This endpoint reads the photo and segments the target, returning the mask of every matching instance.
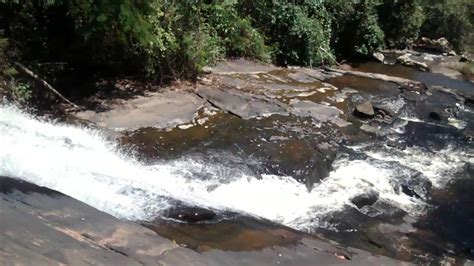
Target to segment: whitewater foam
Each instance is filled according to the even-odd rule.
[[[173,203],[170,199],[178,200],[190,205],[202,206],[218,210],[230,210],[265,218],[297,229],[306,230],[327,225],[322,219],[329,214],[350,207],[355,207],[351,202],[352,197],[375,190],[379,195],[379,199],[416,215],[423,212],[425,204],[421,199],[408,196],[395,187],[394,183],[403,175],[409,177],[412,173],[407,168],[418,168],[433,181],[444,178],[447,166],[438,163],[426,166],[425,154],[413,152],[406,154],[400,167],[394,168],[393,164],[384,161],[386,155],[377,156],[375,152],[369,153],[375,159],[353,160],[341,156],[333,165],[335,170],[311,190],[291,177],[270,175],[257,176],[226,166],[185,157],[177,160],[146,165],[136,160],[132,156],[119,152],[115,143],[106,140],[99,131],[67,125],[56,124],[39,120],[10,106],[0,106],[0,175],[15,177],[56,190],[82,201],[98,209],[123,219],[134,220],[149,220],[158,216]],[[452,172],[463,166],[464,158],[448,149],[447,152],[456,158],[449,162]],[[195,171],[202,171],[207,178],[193,178]],[[431,159],[438,154],[431,154]]]

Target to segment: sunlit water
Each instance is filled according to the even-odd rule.
[[[206,207],[216,210],[229,210],[264,218],[301,230],[329,226],[322,221],[330,214],[348,208],[356,208],[351,202],[352,197],[371,191],[378,192],[380,201],[384,201],[397,208],[401,208],[415,216],[424,213],[427,199],[407,195],[399,188],[404,181],[409,180],[417,170],[436,187],[443,187],[467,163],[473,159],[468,150],[449,146],[440,151],[432,152],[419,148],[409,148],[404,151],[361,147],[352,148],[368,155],[363,159],[352,159],[348,156],[339,156],[333,165],[334,169],[328,177],[308,191],[307,187],[291,177],[270,175],[252,176],[245,172],[204,160],[198,160],[187,157],[171,161],[161,161],[146,165],[136,160],[131,155],[120,152],[116,144],[107,140],[99,131],[67,125],[57,124],[39,120],[11,106],[0,106],[0,175],[14,177],[59,191],[119,218],[131,220],[152,220],[178,200],[192,206]],[[194,177],[196,172],[200,172],[199,178]]]

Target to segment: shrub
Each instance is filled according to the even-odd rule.
[[[423,9],[421,4],[421,0],[385,0],[383,4],[378,9],[380,24],[385,34],[386,40],[390,47],[395,47],[404,48],[415,41],[419,36],[420,29],[425,19]]]
[[[266,35],[266,44],[271,47],[272,58],[277,64],[284,65],[303,65],[312,66],[334,61],[329,41],[330,35],[329,18],[324,7],[320,1],[306,1],[302,3],[279,0],[272,1],[270,0],[256,1],[244,0],[239,2],[239,9],[240,13],[251,18],[253,26],[257,28]]]
[[[88,76],[110,74],[145,75],[149,78],[178,77],[195,77],[203,66],[211,64],[224,57],[244,57],[265,60],[272,58],[275,63],[282,65],[301,65],[312,66],[335,62],[334,53],[339,57],[367,56],[383,47],[386,40],[389,45],[404,46],[417,38],[421,26],[421,34],[433,38],[445,36],[459,49],[473,41],[474,2],[467,0],[316,0],[212,0],[157,0],[141,1],[127,0],[105,1],[67,1],[63,0],[31,1],[5,0],[0,2],[0,35],[13,41],[21,53],[18,59],[31,63],[62,62],[69,68]]]
[[[466,46],[472,45],[474,28],[474,2],[470,0],[423,0],[423,5],[426,15],[426,19],[421,28],[421,35],[432,38],[446,37],[454,46],[458,50],[463,50],[469,47]]]
[[[339,57],[343,57],[350,58],[356,56],[367,56],[384,46],[384,33],[380,28],[378,22],[378,17],[375,8],[376,2],[368,0],[355,1],[337,0],[325,1],[326,8],[332,17],[332,33],[331,44]]]
[[[263,60],[269,60],[268,49],[265,45],[263,36],[254,28],[253,28],[249,19],[240,17],[236,10],[234,2],[227,2],[225,1],[221,4],[211,4],[206,10],[210,27],[215,30],[220,39],[221,46],[224,48],[226,56],[235,57],[242,57],[253,58]]]
[[[33,95],[32,90],[32,85],[27,82],[23,82],[15,80],[13,80],[8,83],[8,96],[12,101],[17,103],[20,104],[24,104],[28,103],[31,99]]]

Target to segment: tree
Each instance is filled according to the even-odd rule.
[[[389,46],[403,48],[412,43],[419,37],[420,29],[425,19],[425,17],[421,3],[421,0],[385,0],[383,4],[379,8],[379,14],[380,24],[385,34],[386,40]]]

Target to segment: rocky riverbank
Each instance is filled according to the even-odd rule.
[[[11,261],[24,262],[34,258],[43,263],[87,263],[108,264],[127,260],[130,264],[265,265],[351,264],[355,265],[446,262],[464,264],[474,257],[468,240],[461,235],[447,240],[428,225],[441,195],[449,194],[448,184],[472,178],[473,99],[474,87],[472,83],[396,65],[364,64],[342,69],[283,68],[242,60],[220,63],[195,84],[181,84],[127,99],[114,99],[93,110],[73,111],[68,116],[67,122],[97,128],[91,132],[59,125],[59,133],[48,134],[57,127],[20,116],[21,122],[13,121],[16,114],[9,110],[3,112],[13,118],[1,120],[3,145],[11,149],[0,158],[4,168],[0,174],[32,181],[35,185],[5,177],[1,179],[1,204],[3,234],[0,248],[5,264]],[[27,154],[14,151],[32,149],[34,153],[49,154],[49,158],[35,157],[35,164],[29,164]],[[17,139],[27,133],[38,138],[30,143]],[[86,182],[90,187],[71,187],[71,182]],[[356,248],[341,248],[339,244],[325,241],[322,237]],[[52,159],[55,163],[50,171],[37,165],[48,165]],[[469,221],[458,226],[469,229]],[[61,193],[71,196],[92,206],[86,205]],[[95,195],[102,190],[105,198]],[[32,228],[27,234],[24,228]]]
[[[365,265],[369,264],[386,265],[401,265],[397,261],[384,257],[374,256],[360,250],[339,247],[329,242],[319,240],[309,236],[297,235],[282,228],[280,238],[293,237],[293,244],[267,247],[257,250],[236,252],[212,249],[207,251],[197,252],[179,245],[174,241],[162,237],[151,230],[134,223],[120,220],[56,191],[12,178],[0,177],[0,213],[2,217],[0,221],[1,231],[0,262],[3,265],[161,265],[309,265],[316,262],[325,265]]]

